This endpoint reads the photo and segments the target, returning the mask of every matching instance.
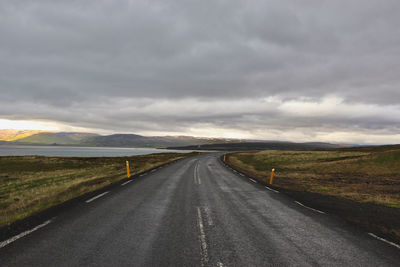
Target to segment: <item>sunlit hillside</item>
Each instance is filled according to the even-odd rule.
[[[14,141],[28,137],[39,133],[43,133],[45,131],[37,130],[21,130],[7,129],[1,130],[0,128],[0,141]]]

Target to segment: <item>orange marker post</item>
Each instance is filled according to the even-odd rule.
[[[271,172],[270,180],[270,184],[274,183],[273,182],[274,175],[275,169],[273,168]]]
[[[127,176],[129,179],[130,177],[130,170],[129,161],[126,161]]]
[[[226,162],[226,155],[224,153],[224,156],[223,161]]]

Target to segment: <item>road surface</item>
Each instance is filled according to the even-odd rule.
[[[158,169],[134,180],[67,209],[56,217],[17,237],[0,247],[0,266],[221,266],[400,266],[400,250],[361,231],[356,230],[334,216],[310,209],[279,193],[272,191],[223,165],[216,153],[188,158]]]

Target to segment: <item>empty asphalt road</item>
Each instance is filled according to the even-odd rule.
[[[45,221],[31,232],[25,232],[24,236],[0,248],[0,266],[400,266],[400,250],[348,225],[335,217],[303,206],[282,194],[269,190],[262,185],[225,167],[218,158],[218,154],[208,154],[188,158],[158,169],[128,183],[123,184],[94,198],[84,200],[73,207],[68,208],[51,220]]]

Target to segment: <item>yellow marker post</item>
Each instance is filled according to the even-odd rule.
[[[226,162],[226,155],[224,153],[224,156],[223,161]]]
[[[129,161],[126,161],[127,176],[129,179],[130,177],[130,170]]]
[[[271,172],[270,180],[270,184],[274,183],[273,182],[274,175],[275,169],[273,168]]]

